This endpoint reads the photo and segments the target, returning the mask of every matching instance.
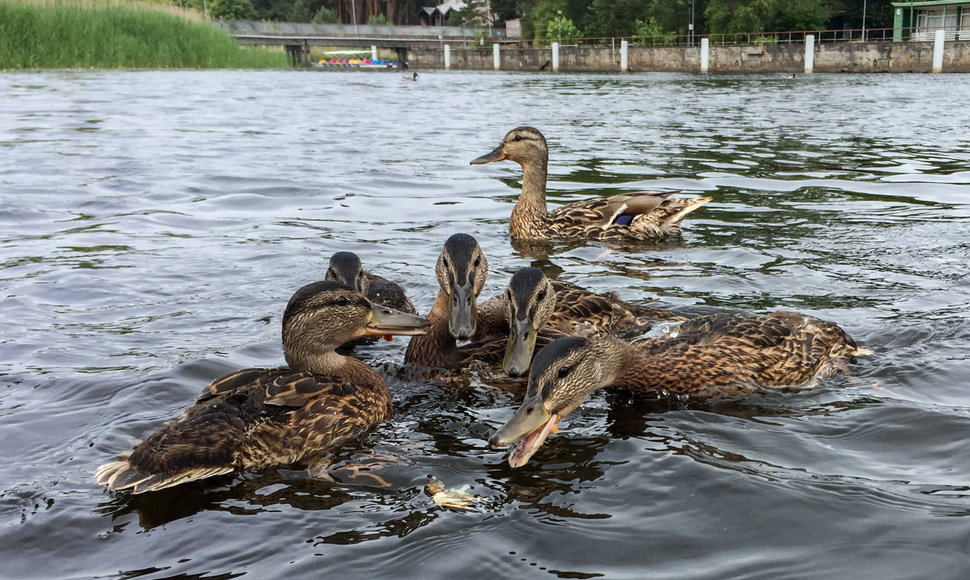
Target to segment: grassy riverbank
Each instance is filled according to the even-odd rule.
[[[240,47],[232,37],[210,25],[150,7],[125,4],[91,3],[32,2],[23,0],[0,0],[0,69],[65,68],[285,68],[289,66],[285,53],[255,48]]]

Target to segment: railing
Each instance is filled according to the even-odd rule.
[[[488,34],[489,30],[466,27],[385,25],[359,24],[355,25],[341,24],[296,23],[271,21],[213,21],[214,25],[232,34],[256,34],[302,36],[340,36],[364,38],[432,38],[450,41],[459,40],[474,40],[477,35]],[[505,30],[492,28],[491,37],[497,39],[505,37]]]
[[[653,36],[558,38],[531,40],[508,38],[503,28],[482,29],[440,26],[363,25],[293,23],[258,21],[215,21],[215,25],[233,34],[257,34],[303,36],[323,36],[365,38],[434,39],[446,43],[460,42],[470,48],[473,41],[485,37],[492,43],[515,44],[524,47],[547,47],[556,41],[562,46],[610,46],[618,49],[622,41],[627,41],[633,47],[687,47],[700,45],[701,35],[664,34]],[[951,27],[860,28],[853,29],[709,34],[704,35],[713,46],[803,44],[807,35],[813,35],[815,43],[891,41],[895,38],[912,41],[932,41],[937,29],[945,29],[947,40],[970,40],[970,28],[958,29]]]
[[[905,28],[879,28],[765,32],[693,35],[666,34],[653,36],[558,38],[548,38],[535,41],[520,41],[520,43],[532,46],[548,47],[552,42],[558,42],[562,46],[602,46],[607,45],[619,48],[621,41],[627,41],[630,46],[663,47],[686,47],[699,45],[701,36],[708,38],[711,45],[736,45],[803,44],[807,35],[812,35],[817,44],[849,42],[863,42],[892,41],[895,35],[910,41],[932,41],[936,30],[944,27],[907,27]],[[970,40],[970,28],[961,30],[949,26],[946,30],[946,40]]]

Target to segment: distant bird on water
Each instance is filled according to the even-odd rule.
[[[418,79],[418,74],[419,73],[415,72],[410,76],[406,75],[402,77],[403,80],[410,81],[417,81]]]

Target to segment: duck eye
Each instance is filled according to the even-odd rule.
[[[481,262],[481,258],[477,256],[473,264],[474,268],[476,268],[476,269],[480,266]]]
[[[343,296],[339,296],[336,300],[336,304],[340,306],[344,306],[348,304],[349,301],[348,301],[347,297]]]
[[[539,292],[537,296],[538,301],[542,301],[545,299],[546,295],[546,294],[545,290],[543,290]]]
[[[518,135],[514,135],[516,136],[513,136],[512,141],[517,142],[521,141],[522,140],[522,136]]]
[[[534,409],[534,407],[528,407],[526,410],[526,415],[530,415],[533,413]]]
[[[570,372],[571,368],[566,366],[562,366],[558,371],[557,374],[558,378],[563,378],[567,376]]]

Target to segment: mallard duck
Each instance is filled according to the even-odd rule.
[[[621,300],[613,293],[597,294],[570,282],[549,279],[536,267],[525,267],[514,273],[505,294],[506,317],[509,327],[509,334],[506,353],[503,360],[503,369],[512,377],[522,376],[528,371],[538,337],[542,331],[553,336],[571,335],[590,336],[648,330],[652,324],[660,320],[679,321],[685,318],[660,308],[639,306]]]
[[[540,131],[531,127],[521,127],[511,130],[495,150],[472,161],[471,164],[485,164],[502,160],[509,160],[519,163],[523,170],[522,190],[510,218],[510,232],[513,238],[528,240],[545,240],[556,239],[641,240],[661,237],[679,230],[679,223],[690,213],[710,201],[711,197],[689,198],[672,197],[672,193],[648,191],[594,198],[563,205],[550,212],[546,208],[546,193],[548,150],[545,138]]]
[[[353,288],[366,295],[371,302],[392,308],[406,313],[417,314],[416,309],[406,295],[405,289],[400,285],[363,269],[360,258],[354,252],[340,251],[332,255],[324,280],[340,282]]]
[[[425,334],[411,339],[405,354],[405,364],[448,369],[459,369],[472,359],[479,348],[477,344],[459,347],[456,341],[480,340],[507,332],[504,321],[504,303],[500,297],[490,299],[479,306],[478,299],[488,274],[488,263],[476,239],[468,234],[459,233],[451,236],[445,243],[436,265],[436,275],[439,285],[439,292],[427,316],[430,325]]]
[[[726,313],[703,316],[685,322],[668,336],[649,338],[635,345],[610,336],[596,338],[568,337],[557,339],[535,355],[524,401],[512,418],[491,436],[489,443],[494,447],[520,442],[510,455],[509,462],[513,468],[526,464],[550,433],[557,433],[559,421],[582,403],[597,389],[612,387],[656,397],[672,397],[704,400],[718,396],[750,393],[764,387],[797,386],[847,369],[845,359],[870,352],[860,347],[836,324],[796,313],[780,311],[765,315]]]
[[[429,322],[419,317],[372,304],[362,293],[333,281],[321,281],[302,287],[291,298],[284,313],[282,325],[283,350],[288,367],[241,370],[211,382],[184,413],[111,463],[98,467],[94,479],[114,490],[131,489],[133,493],[143,493],[223,474],[305,462],[353,438],[391,416],[391,394],[384,380],[362,361],[335,353],[335,348],[352,339],[367,335],[417,335]]]

